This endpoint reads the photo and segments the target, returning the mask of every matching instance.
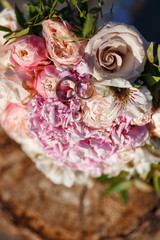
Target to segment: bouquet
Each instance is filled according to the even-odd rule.
[[[0,40],[1,46],[0,57],[0,118],[2,126],[11,137],[21,144],[22,148],[35,163],[37,167],[54,183],[71,186],[75,183],[87,184],[91,181],[89,177],[98,178],[102,181],[106,181],[110,178],[114,180],[114,186],[110,186],[110,191],[124,191],[133,183],[146,190],[150,190],[148,183],[153,182],[156,189],[159,194],[160,130],[160,44],[158,46],[156,55],[154,51],[154,43],[147,42],[135,27],[122,23],[113,21],[112,5],[110,13],[103,15],[102,8],[103,2],[98,1],[97,6],[89,9],[87,0],[74,0],[70,2],[66,0],[38,1],[32,0],[25,8],[25,15],[17,7],[13,10],[4,9],[0,14]],[[115,187],[115,178],[119,187]]]

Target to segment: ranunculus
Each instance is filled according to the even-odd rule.
[[[86,58],[90,67],[92,74],[98,81],[102,81],[108,79],[110,80],[114,78],[123,78],[128,80],[133,79],[139,76],[143,70],[146,61],[145,46],[144,42],[138,32],[134,27],[128,26],[124,24],[119,23],[109,23],[94,35],[89,41],[87,46],[85,50],[86,54]]]
[[[51,19],[44,21],[42,25],[43,29],[42,30],[43,37],[44,37],[46,41],[47,51],[48,49],[49,58],[56,63],[62,65],[77,65],[82,59],[82,57],[84,53],[84,48],[86,44],[81,42],[76,42],[72,41],[78,37],[72,32],[69,30],[74,30],[66,21],[62,21],[58,19]],[[67,39],[62,39],[63,37]]]
[[[160,139],[160,108],[158,108],[153,114],[152,116],[153,124],[151,128],[151,131],[153,135],[159,137]]]
[[[42,68],[38,69],[37,68],[36,75],[34,82],[34,86],[36,90],[37,90],[40,95],[46,98],[48,98],[48,94],[55,90],[56,84],[57,84],[59,80],[58,79],[59,72],[54,65],[47,65],[49,66],[40,67]]]
[[[10,60],[13,65],[16,66],[18,65],[26,69],[32,70],[33,69],[39,65],[46,65],[49,63],[48,62],[44,60],[47,60],[45,45],[44,39],[40,37],[33,35],[27,35],[23,36],[14,41],[11,45],[11,55]]]
[[[10,103],[6,108],[2,115],[2,119],[1,121],[2,125],[6,131],[11,132],[17,133],[18,135],[23,136],[29,135],[30,131],[28,127],[27,121],[28,113],[27,108],[24,106],[19,105],[14,103]]]

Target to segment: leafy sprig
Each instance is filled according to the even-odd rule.
[[[81,38],[71,39],[74,41],[83,41],[87,40],[92,37],[95,31],[99,15],[102,15],[102,7],[103,3],[101,0],[97,0],[97,6],[90,9],[88,9],[88,0],[35,0],[31,0],[27,6],[29,14],[29,18],[25,19],[23,12],[22,12],[15,3],[15,12],[17,20],[19,25],[24,29],[18,32],[16,31],[12,32],[12,31],[6,28],[6,29],[1,26],[0,31],[5,31],[8,33],[4,36],[7,43],[11,39],[15,39],[28,33],[32,34],[41,35],[42,25],[43,21],[52,18],[61,18],[68,21],[71,25],[75,26],[78,30],[78,34]]]

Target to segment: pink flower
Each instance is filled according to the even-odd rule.
[[[57,64],[64,65],[77,65],[82,59],[83,53],[84,55],[84,50],[86,43],[78,42],[74,42],[75,39],[77,39],[77,36],[72,32],[69,30],[75,30],[74,28],[69,25],[66,21],[62,21],[59,19],[51,19],[44,21],[42,25],[43,29],[42,30],[43,37],[44,37],[46,41],[47,51],[48,49],[49,58]]]
[[[148,132],[145,126],[140,127],[138,126],[135,127],[130,125],[130,119],[126,116],[122,116],[116,119],[112,124],[109,130],[104,129],[97,130],[86,126],[82,120],[82,117],[80,109],[80,101],[76,99],[73,99],[69,102],[65,104],[57,100],[53,96],[46,99],[42,98],[40,95],[36,95],[29,105],[29,126],[31,131],[39,141],[44,152],[49,157],[54,161],[70,167],[75,170],[83,171],[95,177],[100,176],[111,164],[116,163],[116,159],[111,157],[117,152],[124,148],[129,146],[133,148],[144,145],[145,141],[148,136]]]
[[[26,35],[22,37],[21,37],[14,41],[11,45],[11,55],[10,60],[13,65],[16,66],[18,65],[26,69],[32,70],[33,69],[39,65],[46,65],[49,63],[44,61],[47,60],[47,59],[45,47],[45,43],[43,38],[33,35]]]
[[[46,98],[48,98],[49,93],[53,92],[54,91],[57,84],[59,80],[58,79],[59,72],[54,65],[50,65],[46,66],[43,66],[36,70],[36,76],[34,82],[34,87],[38,92],[40,95]]]
[[[28,113],[27,109],[25,106],[21,106],[17,104],[13,103],[10,103],[6,108],[2,115],[2,119],[1,121],[2,125],[6,131],[11,132],[17,133],[17,134],[21,136],[25,136],[30,134],[30,130],[29,130],[27,121]]]
[[[159,108],[153,113],[152,118],[152,124],[151,131],[153,135],[159,137],[160,139],[160,108]]]

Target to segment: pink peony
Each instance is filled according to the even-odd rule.
[[[34,87],[38,92],[40,95],[46,98],[48,98],[49,93],[50,93],[55,90],[55,88],[59,80],[58,79],[59,72],[54,65],[46,65],[48,66],[43,66],[36,70],[36,76],[34,82]]]
[[[79,64],[82,59],[83,53],[84,55],[84,50],[86,43],[71,41],[78,38],[77,37],[73,32],[69,31],[71,30],[75,30],[66,21],[62,21],[59,19],[51,19],[44,21],[42,25],[43,29],[42,30],[43,37],[44,37],[46,41],[47,51],[48,49],[49,58],[57,64],[64,65],[75,65]],[[61,39],[64,37],[66,39]]]
[[[9,103],[2,115],[2,119],[1,121],[2,125],[6,131],[16,133],[21,136],[25,136],[29,135],[30,131],[28,127],[27,119],[28,115],[28,112],[26,107],[25,106],[21,106],[17,104],[13,103]]]
[[[40,143],[44,152],[47,156],[51,157],[54,162],[58,162],[66,165],[76,170],[84,171],[93,176],[99,176],[108,168],[110,164],[116,163],[116,159],[112,157],[114,153],[118,152],[125,147],[131,146],[133,148],[144,145],[144,142],[148,136],[148,132],[145,126],[140,127],[138,126],[135,127],[130,125],[130,119],[126,116],[122,116],[116,119],[111,126],[110,130],[96,130],[96,129],[87,127],[83,121],[80,109],[80,101],[76,99],[72,99],[67,105],[52,97],[45,99],[38,95],[29,103],[29,126],[32,133],[36,136]]]
[[[45,47],[45,43],[43,38],[33,35],[26,35],[24,36],[19,38],[12,43],[10,48],[11,52],[10,60],[13,65],[16,66],[18,65],[26,69],[32,70],[33,69],[39,65],[46,65],[48,64],[47,59]]]

